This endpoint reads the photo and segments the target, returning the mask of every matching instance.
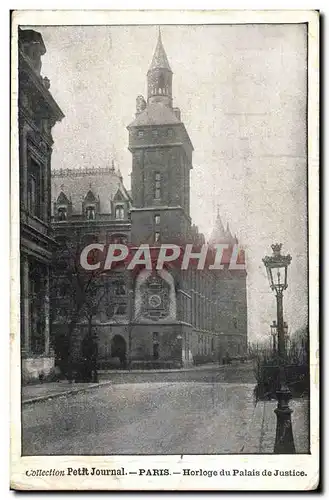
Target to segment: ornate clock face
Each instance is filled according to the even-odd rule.
[[[150,296],[148,300],[150,307],[155,308],[159,307],[161,304],[161,297],[159,295],[155,294],[154,294]]]

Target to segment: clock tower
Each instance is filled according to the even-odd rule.
[[[192,167],[192,156],[193,148],[190,138],[182,121],[179,108],[173,107],[172,88],[172,80],[173,74],[164,49],[159,29],[158,40],[151,64],[147,74],[147,103],[141,95],[136,98],[136,113],[134,121],[128,126],[129,136],[129,149],[132,154],[132,191],[133,207],[131,211],[131,221],[132,225],[131,242],[137,245],[144,243],[152,244],[169,243],[182,244],[186,241],[190,232],[190,171]]]

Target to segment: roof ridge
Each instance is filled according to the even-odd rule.
[[[84,167],[77,168],[64,168],[66,169],[60,168],[61,169],[55,168],[51,168],[51,173],[52,177],[73,176],[97,175],[104,173],[110,173],[114,175],[119,178],[117,172],[111,167],[100,167],[96,168]]]

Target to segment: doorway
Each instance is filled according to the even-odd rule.
[[[118,357],[122,366],[126,365],[127,349],[126,342],[124,338],[120,335],[114,335],[111,342],[111,357]]]

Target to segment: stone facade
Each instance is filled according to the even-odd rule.
[[[63,114],[49,91],[50,83],[47,78],[41,76],[41,57],[46,51],[41,35],[33,30],[19,30],[19,153],[20,185],[20,241],[21,263],[21,331],[22,377],[24,382],[49,375],[54,364],[54,356],[51,349],[50,334],[49,306],[50,264],[55,243],[51,226],[51,157],[53,142],[51,131],[55,123],[63,118]]]
[[[98,336],[100,366],[112,366],[116,359],[135,363],[148,361],[170,366],[187,366],[197,363],[222,360],[226,356],[242,356],[246,354],[247,343],[246,271],[217,270],[199,270],[193,265],[186,272],[174,266],[159,271],[143,269],[134,273],[118,268],[95,278],[94,283],[98,283],[97,291],[85,296],[90,305],[81,307],[78,315],[74,314],[69,283],[62,287],[65,274],[60,271],[69,253],[76,252],[89,242],[110,243],[115,241],[129,243],[132,248],[147,243],[156,250],[161,243],[184,245],[189,242],[197,247],[205,243],[204,237],[192,223],[190,215],[190,171],[193,167],[192,160],[193,146],[181,118],[180,110],[173,107],[172,86],[172,73],[159,35],[157,46],[148,74],[148,99],[137,96],[135,120],[129,125],[129,149],[132,155],[132,188],[131,197],[124,187],[120,172],[113,167],[99,169],[54,171],[52,181],[53,224],[59,245],[54,264],[53,329],[59,339],[69,333],[69,349],[73,359],[78,359],[82,338],[91,328]],[[219,215],[209,244],[224,243],[233,246],[238,240],[230,234],[229,226],[225,231]],[[79,268],[83,287],[89,278]],[[71,250],[63,253],[69,244]],[[91,312],[90,303],[96,305]]]

